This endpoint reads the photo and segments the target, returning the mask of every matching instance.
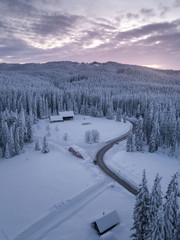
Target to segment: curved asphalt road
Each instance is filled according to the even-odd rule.
[[[137,189],[135,188],[127,182],[126,183],[125,179],[124,179],[117,175],[111,170],[107,167],[103,160],[104,155],[109,149],[113,147],[113,145],[125,140],[126,138],[127,140],[128,133],[127,133],[111,141],[105,146],[97,152],[96,157],[97,165],[108,175],[115,180],[122,186],[130,192],[135,195],[137,195]],[[134,134],[136,128],[136,124],[134,122],[130,121],[132,123],[133,127],[132,131],[133,131]]]

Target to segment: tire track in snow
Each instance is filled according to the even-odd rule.
[[[61,224],[68,220],[71,216],[77,212],[91,201],[97,196],[104,191],[105,191],[109,182],[109,179],[106,179],[92,186],[73,198],[69,200],[66,200],[64,204],[55,205],[55,209],[53,210],[48,214],[32,224],[22,232],[17,235],[12,239],[15,240],[41,240],[48,233],[56,228]]]

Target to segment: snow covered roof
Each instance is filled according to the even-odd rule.
[[[114,235],[112,233],[108,232],[102,235],[101,236],[99,239],[102,240],[116,240]]]
[[[63,112],[59,112],[59,115],[54,116],[50,116],[50,122],[56,122],[65,120],[66,116],[68,118],[74,117],[74,115],[73,111],[65,111]]]
[[[74,116],[74,112],[72,111],[62,111],[64,112],[59,112],[59,114],[62,118],[65,117],[73,117]]]
[[[58,116],[50,116],[50,121],[63,121],[63,120],[62,116],[56,115]]]
[[[102,233],[119,223],[120,221],[117,211],[113,210],[115,211],[113,211],[106,215],[104,215],[95,221],[96,225],[96,226],[98,229],[100,233]]]

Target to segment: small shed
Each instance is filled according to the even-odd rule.
[[[51,116],[49,117],[50,121],[50,123],[57,122],[62,122],[63,120],[64,119],[60,116],[59,115],[55,116]]]
[[[116,210],[115,210],[111,212],[105,215],[104,215],[96,220],[97,221],[93,222],[94,225],[96,230],[97,230],[99,234],[102,234],[113,228],[115,226],[120,223],[119,215],[118,214]]]
[[[72,111],[62,111],[64,112],[59,112],[59,116],[64,120],[73,120],[74,116],[74,112]]]

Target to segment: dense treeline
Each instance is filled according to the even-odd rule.
[[[125,65],[110,62],[105,64],[94,63],[90,64],[81,64],[69,62],[53,62],[55,63],[15,65],[0,64],[0,128],[1,134],[0,143],[1,155],[6,157],[18,154],[23,147],[23,141],[28,142],[32,141],[32,125],[39,119],[46,118],[52,114],[56,115],[59,111],[66,110],[74,110],[75,114],[82,114],[111,119],[115,117],[119,121],[127,116],[136,116],[139,120],[135,141],[137,151],[142,151],[145,144],[149,145],[149,152],[157,151],[158,147],[169,148],[172,155],[180,143],[180,73],[172,71],[158,71],[135,66]],[[8,148],[12,149],[11,145],[13,141],[19,144],[19,150],[11,151],[8,156]]]
[[[157,173],[153,186],[151,193],[149,191],[147,183],[146,174],[144,170],[141,184],[140,184],[138,193],[136,197],[136,201],[134,209],[133,218],[134,221],[132,229],[133,233],[130,237],[134,240],[146,239],[147,240],[180,240],[180,215],[179,211],[178,198],[180,194],[178,186],[178,182],[179,174],[175,173],[172,177],[167,190],[166,194],[163,200],[163,195],[161,189],[161,178]]]

